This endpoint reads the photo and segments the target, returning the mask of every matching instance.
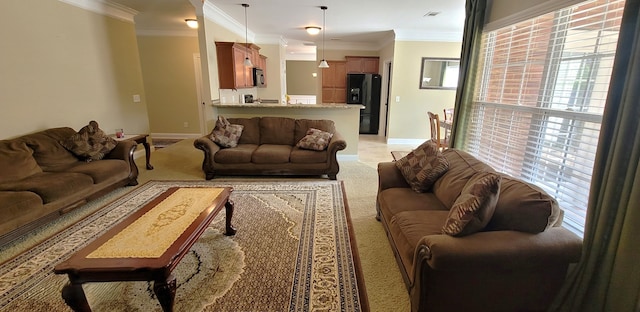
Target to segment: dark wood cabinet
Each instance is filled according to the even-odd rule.
[[[244,61],[247,56],[251,60],[255,67],[262,68],[266,75],[266,58],[259,54],[259,47],[253,44],[246,45],[242,43],[228,42],[215,42],[218,62],[219,85],[220,89],[231,89],[250,88],[254,87],[253,74],[253,67],[244,66]]]
[[[379,57],[369,56],[345,56],[346,61],[347,73],[367,73],[378,74],[379,68]]]
[[[346,103],[346,78],[347,70],[345,61],[327,61],[330,67],[322,69],[322,103]]]

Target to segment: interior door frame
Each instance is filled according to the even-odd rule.
[[[205,107],[206,109],[206,104],[204,100],[203,87],[203,83],[201,66],[201,59],[199,53],[194,53],[193,56],[196,87],[198,106],[199,119],[200,129],[200,134],[204,135],[208,134]]]

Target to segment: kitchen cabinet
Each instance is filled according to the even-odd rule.
[[[330,67],[322,69],[322,103],[346,103],[346,74],[347,74],[345,61],[327,61]]]
[[[379,57],[369,56],[345,56],[346,61],[347,73],[367,73],[378,74],[379,68]]]
[[[249,49],[245,48],[245,44],[232,42],[215,42],[216,46],[219,79],[220,89],[231,89],[250,88],[254,87],[253,76],[253,68],[244,66],[244,61],[247,56],[257,68],[262,56],[259,53],[259,47],[253,44],[249,44]]]

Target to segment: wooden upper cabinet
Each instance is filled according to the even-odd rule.
[[[247,50],[245,43],[225,42],[215,42],[218,62],[218,70],[220,89],[229,89],[250,88],[254,87],[253,76],[253,68],[244,66],[244,61],[247,56],[256,67],[260,68],[259,64],[262,60],[258,46],[250,43]],[[266,60],[264,64],[266,68]]]
[[[345,56],[346,61],[347,73],[368,73],[377,74],[379,70],[379,57],[367,56]]]
[[[346,78],[347,70],[345,61],[327,61],[330,67],[322,69],[322,103],[346,103]]]

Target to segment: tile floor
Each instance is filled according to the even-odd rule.
[[[383,136],[375,135],[360,135],[358,145],[358,155],[359,161],[368,165],[376,169],[379,162],[392,161],[391,151],[410,151],[418,145],[394,144],[386,144],[386,140]]]

